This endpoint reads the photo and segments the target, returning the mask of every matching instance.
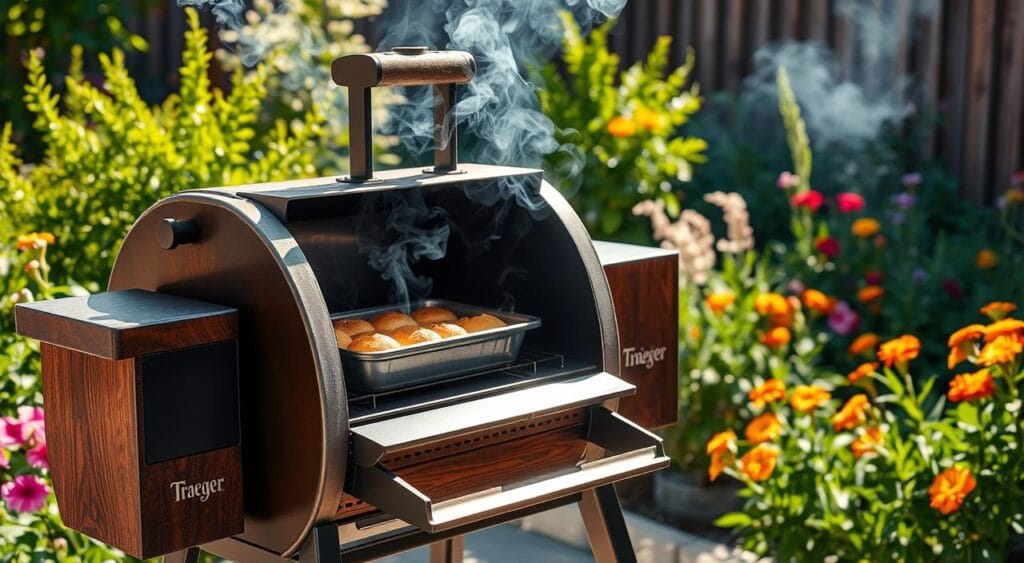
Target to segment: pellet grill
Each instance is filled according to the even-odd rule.
[[[392,52],[342,57],[332,67],[334,80],[350,89],[352,175],[180,192],[155,204],[138,219],[121,246],[106,293],[17,306],[18,332],[40,340],[49,453],[55,491],[65,524],[136,556],[194,561],[198,548],[239,561],[364,561],[428,543],[434,560],[461,559],[460,535],[565,504],[578,502],[598,561],[634,560],[613,483],[668,466],[661,440],[649,430],[675,422],[677,263],[674,251],[591,241],[581,221],[539,170],[458,163],[456,133],[448,117],[456,99],[456,85],[470,81],[476,68],[469,53],[400,47]],[[473,335],[473,348],[454,340],[413,348],[367,370],[360,357],[339,349],[331,319],[369,308],[408,306],[402,287],[414,295],[503,314],[512,328],[491,339]],[[370,88],[401,85],[435,88],[435,166],[373,173],[369,121]],[[473,364],[482,353],[492,361]]]

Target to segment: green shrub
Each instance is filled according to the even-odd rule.
[[[659,37],[645,62],[635,64],[621,74],[618,69],[619,57],[608,50],[608,34],[615,22],[611,20],[593,30],[586,40],[571,15],[563,14],[564,36],[562,59],[568,79],[564,79],[558,66],[549,64],[539,71],[544,84],[539,93],[543,111],[557,125],[556,141],[577,146],[579,155],[556,152],[547,157],[545,168],[558,187],[567,195],[593,235],[605,238],[613,237],[637,241],[649,241],[644,223],[630,214],[634,205],[645,199],[659,199],[674,218],[679,212],[678,183],[691,180],[693,164],[704,161],[705,142],[699,138],[678,136],[677,132],[702,105],[696,86],[686,87],[695,60],[689,51],[686,63],[665,76],[671,37]]]
[[[54,258],[54,268],[92,292],[102,288],[122,237],[138,215],[155,201],[183,189],[311,176],[318,172],[314,165],[323,135],[323,119],[313,107],[291,122],[278,119],[270,130],[258,135],[254,126],[263,103],[267,70],[261,66],[248,73],[234,72],[230,94],[211,88],[207,74],[211,56],[207,49],[207,33],[200,26],[197,12],[189,10],[180,91],[155,107],[145,104],[124,64],[123,52],[117,50],[99,57],[105,78],[102,90],[81,79],[81,49],[76,49],[64,96],[57,94],[45,75],[42,61],[34,52],[28,59],[29,81],[24,98],[45,144],[45,156],[40,164],[24,168],[10,155],[0,162],[0,177],[18,179],[0,185],[0,206],[4,223],[0,228],[7,241],[20,232],[49,231],[56,235],[62,253]],[[9,143],[9,127],[4,140]]]

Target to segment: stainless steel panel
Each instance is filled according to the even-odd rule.
[[[518,356],[525,332],[541,325],[540,318],[522,314],[509,313],[441,300],[426,300],[412,304],[412,308],[426,307],[442,307],[450,310],[459,317],[490,314],[505,322],[506,326],[486,331],[442,340],[411,345],[397,349],[378,352],[361,352],[339,349],[347,385],[355,389],[370,392],[382,392],[444,380],[471,372],[509,364]],[[335,314],[332,319],[358,318],[368,320],[376,314],[400,309],[394,304]]]

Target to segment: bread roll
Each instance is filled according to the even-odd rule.
[[[352,342],[352,338],[346,333],[339,328],[335,327],[335,334],[339,348],[347,349]]]
[[[374,329],[373,325],[366,321],[361,319],[337,319],[333,321],[333,325],[336,332],[341,332],[352,338],[363,334],[372,333]]]
[[[456,324],[441,322],[443,323],[432,323],[428,328],[438,334],[442,338],[449,338],[459,336],[464,336],[468,334],[466,330]]]
[[[497,328],[505,326],[505,322],[495,316],[484,313],[476,316],[462,318],[457,321],[459,325],[469,333],[473,333]]]
[[[377,331],[385,333],[394,331],[404,326],[418,326],[418,324],[413,318],[398,311],[389,311],[376,315],[371,321],[372,325]]]
[[[417,326],[404,326],[392,332],[390,336],[404,346],[426,342],[437,341],[441,341],[441,336],[431,329]]]
[[[438,307],[424,307],[412,312],[413,319],[422,326],[426,326],[433,323],[448,322],[454,322],[458,319],[454,313],[446,309]]]
[[[394,339],[384,334],[376,333],[371,334],[365,334],[357,337],[353,340],[348,349],[357,352],[377,352],[399,348],[400,344]]]

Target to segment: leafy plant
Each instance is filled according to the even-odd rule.
[[[671,216],[679,215],[680,203],[676,190],[678,183],[691,180],[693,165],[704,161],[705,142],[699,138],[678,136],[678,131],[701,107],[697,86],[686,88],[694,63],[693,53],[689,51],[686,63],[665,76],[671,37],[659,37],[645,61],[639,62],[620,74],[619,57],[608,49],[607,36],[614,23],[613,19],[598,27],[585,39],[570,14],[561,14],[565,31],[562,60],[568,79],[563,78],[558,65],[550,64],[539,70],[544,86],[539,92],[542,110],[557,126],[556,141],[576,145],[578,154],[555,152],[547,157],[545,168],[556,184],[569,198],[594,235],[640,241],[650,240],[642,221],[633,217],[630,210],[643,199],[655,199],[662,202]]]
[[[207,51],[207,37],[194,10],[187,10],[189,22],[181,71],[181,91],[156,106],[149,106],[141,99],[135,83],[124,67],[124,54],[118,50],[98,57],[105,77],[102,90],[81,77],[81,50],[75,50],[63,100],[46,77],[42,59],[30,53],[25,100],[46,146],[43,162],[35,166],[18,168],[20,163],[11,156],[0,162],[0,177],[19,179],[0,186],[5,225],[0,229],[9,239],[19,231],[51,231],[65,248],[57,268],[92,292],[101,287],[124,234],[138,215],[156,200],[183,189],[310,176],[318,172],[315,163],[324,133],[322,116],[313,108],[291,123],[278,119],[270,130],[260,134],[255,127],[265,92],[266,69],[261,66],[248,73],[234,72],[230,94],[211,88],[207,73],[212,54]]]
[[[3,109],[4,120],[14,123],[14,134],[17,141],[29,155],[36,156],[41,147],[40,141],[30,128],[32,117],[20,101],[27,77],[20,57],[25,53],[39,49],[51,53],[45,69],[47,76],[59,82],[63,79],[62,71],[72,47],[77,45],[91,51],[105,50],[118,46],[138,51],[145,51],[149,48],[145,39],[129,31],[124,24],[128,17],[149,4],[149,0],[120,1],[108,0],[83,0],[72,2],[57,0],[13,0],[4,3],[0,11],[0,26],[6,45],[6,56],[0,56],[0,73],[6,78],[0,86],[0,105]]]

